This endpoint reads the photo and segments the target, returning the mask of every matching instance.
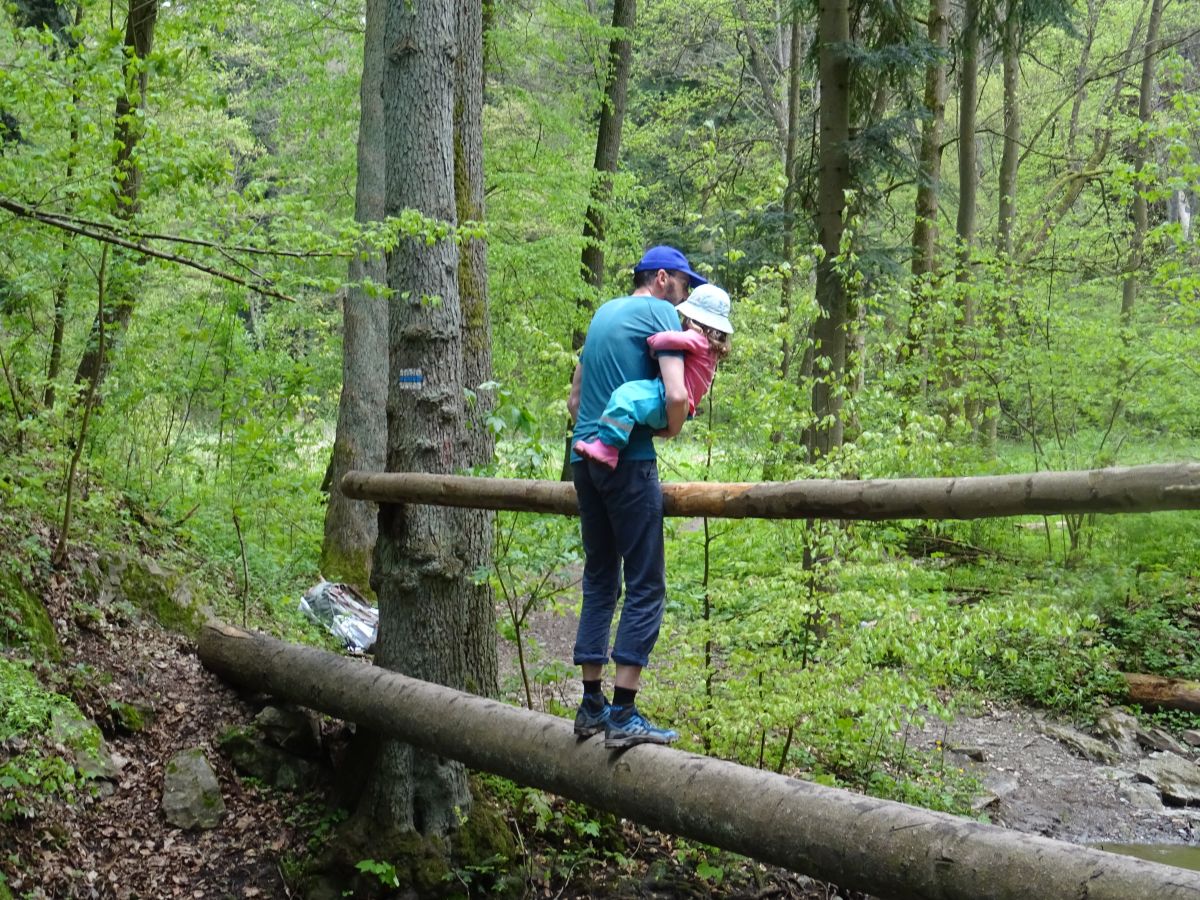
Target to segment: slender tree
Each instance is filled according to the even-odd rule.
[[[937,54],[926,66],[924,98],[925,116],[922,122],[922,131],[918,162],[918,179],[911,269],[915,280],[919,282],[932,274],[936,267],[937,221],[941,172],[942,137],[947,89],[946,67],[949,29],[949,0],[930,0],[927,25],[929,42]]]
[[[346,581],[365,588],[369,584],[370,562],[376,540],[378,513],[374,505],[344,497],[339,488],[341,477],[349,470],[381,471],[385,465],[387,370],[380,362],[387,356],[387,300],[366,284],[386,285],[386,262],[381,252],[365,247],[349,261],[349,287],[343,299],[343,377],[330,470],[331,479],[321,555],[321,572],[332,580]],[[383,219],[386,199],[384,121],[382,86],[385,47],[383,26],[387,0],[367,0],[366,9],[360,120],[357,148],[357,176],[355,198],[355,218],[360,224]]]
[[[62,347],[66,324],[66,311],[71,269],[70,265],[73,236],[65,232],[62,238],[60,271],[54,290],[53,328],[43,400],[44,407],[53,407],[56,394],[55,383],[61,372],[62,358]],[[77,111],[79,106],[79,94],[77,84],[73,78],[71,88],[73,113],[70,129],[68,155],[65,167],[65,178],[69,185],[74,179],[76,160],[79,150],[80,117]],[[83,23],[84,3],[77,3],[75,10],[74,24],[77,30]],[[73,47],[75,41],[67,41]],[[56,11],[61,12],[62,8],[56,7]]]
[[[843,391],[841,382],[847,368],[848,293],[836,264],[844,231],[845,193],[850,184],[849,157],[850,104],[850,21],[848,0],[820,0],[818,7],[818,60],[820,91],[817,207],[815,217],[818,237],[823,253],[817,267],[816,295],[820,313],[813,327],[817,376],[812,392],[812,410],[816,422],[807,439],[810,453],[825,455],[842,444],[844,428],[842,417]]]
[[[1159,30],[1162,16],[1163,0],[1153,0],[1147,25],[1139,90],[1138,117],[1139,126],[1132,160],[1133,178],[1133,198],[1131,209],[1132,228],[1129,253],[1125,265],[1120,312],[1121,339],[1123,347],[1120,369],[1122,386],[1128,377],[1130,369],[1129,351],[1133,343],[1133,315],[1138,295],[1139,279],[1144,277],[1142,272],[1144,245],[1149,226],[1149,217],[1143,173],[1150,155],[1148,130],[1153,112],[1155,87],[1155,73],[1159,52]],[[1116,404],[1116,416],[1124,412],[1123,393],[1119,389]]]
[[[604,249],[605,231],[605,209],[611,199],[612,179],[617,170],[632,58],[632,36],[636,20],[636,0],[615,0],[613,7],[612,31],[605,68],[604,95],[600,111],[591,192],[583,230],[584,243],[581,261],[583,280],[595,291],[588,297],[594,297],[603,288],[605,273]],[[572,343],[577,351],[583,345],[583,333],[577,332]]]
[[[783,238],[783,260],[787,264],[781,284],[781,319],[784,326],[784,336],[782,340],[780,374],[783,379],[789,378],[795,347],[792,319],[796,280],[795,263],[797,240],[800,224],[798,212],[802,176],[799,155],[803,119],[801,112],[803,54],[804,24],[796,9],[792,9],[789,26],[788,76],[786,114],[787,126],[784,156],[784,172],[786,180],[783,202],[784,223]]]
[[[159,0],[128,0],[124,42],[123,89],[116,100],[115,119],[114,199],[116,217],[132,221],[139,212],[142,168],[136,152],[144,132],[144,112],[150,69],[147,64],[153,45]],[[100,322],[95,322],[76,374],[77,383],[101,383],[106,372],[112,348],[128,326],[137,298],[137,285],[131,267],[134,261],[114,252],[110,285],[110,300],[105,309],[107,338],[104,343],[99,342]]]
[[[1017,181],[1021,136],[1021,113],[1019,89],[1020,69],[1020,57],[1023,41],[1021,22],[1020,0],[1007,0],[1001,28],[1001,45],[1003,80],[1003,103],[1004,135],[998,187],[999,207],[996,250],[1005,258],[1011,260],[1014,251],[1013,238],[1017,204]]]

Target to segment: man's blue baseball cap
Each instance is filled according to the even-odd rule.
[[[691,288],[697,287],[708,283],[706,279],[691,269],[687,259],[682,252],[672,246],[660,245],[648,249],[641,260],[634,268],[634,272],[665,270],[683,272],[688,276]]]

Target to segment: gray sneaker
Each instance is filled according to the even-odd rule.
[[[608,723],[611,707],[610,703],[601,695],[602,704],[591,700],[586,694],[577,711],[574,724],[574,732],[577,737],[584,738],[590,737],[604,731]]]
[[[605,731],[605,749],[623,749],[639,744],[649,743],[666,745],[678,740],[679,734],[673,730],[656,727],[640,714],[635,706],[625,707],[612,706]]]

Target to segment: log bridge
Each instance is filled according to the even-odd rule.
[[[880,800],[666,747],[643,744],[620,752],[605,751],[602,736],[580,742],[568,721],[400,675],[360,660],[285,642],[212,621],[201,632],[197,651],[203,664],[228,681],[356,723],[434,753],[656,828],[883,898],[930,900],[1026,900],[1031,897],[1088,900],[1197,900],[1200,896],[1200,873],[1016,832],[895,802]]]
[[[225,679],[362,725],[479,770],[491,772],[669,832],[880,897],[931,900],[1020,900],[1031,896],[1096,900],[1200,900],[1200,874],[869,797],[660,746],[643,745],[619,752],[605,751],[601,737],[579,742],[568,721],[452,690],[310,647],[292,645],[212,621],[202,631],[198,652],[203,663]],[[663,483],[666,516],[742,518],[824,518],[844,520],[949,519],[1083,513],[1123,513],[1200,508],[1200,464],[1181,463],[1061,472],[955,478],[812,480],[772,483]],[[433,474],[350,471],[339,484],[344,495],[361,500],[576,515],[573,484]]]
[[[667,482],[663,484],[664,510],[667,516],[730,518],[876,520],[909,519],[953,519],[1082,513],[1126,513],[1200,508],[1200,463],[1180,463],[992,476],[857,480],[806,480],[753,483]],[[383,503],[404,503],[577,515],[575,491],[570,482],[485,478],[425,473],[383,473],[349,471],[339,484],[346,497]]]

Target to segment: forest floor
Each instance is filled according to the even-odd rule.
[[[64,670],[75,674],[58,688],[74,697],[85,714],[101,724],[119,773],[103,792],[74,806],[52,805],[31,818],[0,825],[0,867],[14,896],[34,898],[162,898],[291,897],[294,866],[310,852],[323,810],[318,798],[298,798],[239,777],[217,746],[217,737],[231,726],[249,723],[258,709],[202,668],[191,642],[117,609],[81,605],[76,579],[55,577],[45,598],[64,648]],[[1194,841],[1200,824],[1185,811],[1147,812],[1119,798],[1107,768],[1081,759],[1035,729],[1033,712],[989,707],[982,714],[912,736],[915,741],[982,749],[981,780],[992,778],[998,799],[984,810],[996,824],[1081,843]],[[727,865],[720,885],[701,877],[680,859],[674,839],[625,823],[624,869],[617,874],[602,872],[594,862],[550,881],[530,881],[527,896],[831,898],[859,897],[787,872],[743,860]],[[227,811],[217,829],[185,832],[167,824],[160,809],[164,769],[175,752],[199,746],[217,771]],[[543,614],[531,622],[540,660],[568,660],[575,627],[573,616]],[[113,702],[137,704],[155,710],[146,729],[132,735],[113,727]],[[519,693],[512,645],[500,641],[504,688],[515,700]],[[544,689],[569,707],[576,684],[561,680]],[[534,855],[552,850],[528,844],[526,850]]]

